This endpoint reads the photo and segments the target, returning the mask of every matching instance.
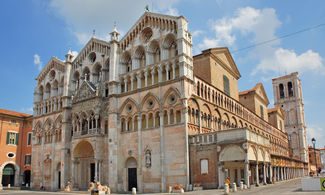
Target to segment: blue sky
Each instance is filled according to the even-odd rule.
[[[90,38],[94,28],[96,32],[96,37],[104,40],[108,38],[108,34],[112,31],[114,22],[122,36],[143,13],[145,6],[149,5],[151,11],[160,13],[185,16],[189,22],[189,29],[193,36],[193,53],[197,54],[201,51],[210,47],[225,46],[229,48],[242,76],[239,82],[239,91],[252,88],[257,82],[262,82],[266,90],[271,103],[269,107],[273,106],[272,78],[298,71],[302,82],[308,140],[310,144],[311,136],[316,138],[318,147],[323,147],[325,143],[325,123],[323,111],[325,107],[323,100],[325,93],[323,86],[325,82],[325,68],[324,64],[325,50],[324,38],[325,34],[325,25],[282,39],[277,39],[282,36],[325,23],[325,1],[319,0],[308,1],[300,0],[275,1],[239,0],[167,0],[163,1],[153,0],[86,0],[82,1],[74,0],[34,0],[28,1],[10,0],[1,2],[0,13],[1,28],[0,33],[1,80],[0,108],[9,109],[22,112],[32,113],[34,87],[36,77],[53,55],[62,60],[70,47],[76,55]],[[277,40],[270,43],[244,50],[240,49],[271,39]]]

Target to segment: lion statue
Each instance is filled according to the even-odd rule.
[[[88,192],[92,191],[95,187],[95,184],[93,182],[89,182],[89,187]]]
[[[106,185],[101,185],[101,183],[100,182],[96,182],[97,190],[106,192],[108,194],[112,193],[111,192],[110,188]]]
[[[72,185],[70,181],[68,181],[64,191],[66,192],[70,192],[71,190]]]

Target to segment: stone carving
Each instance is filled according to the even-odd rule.
[[[145,153],[145,164],[147,168],[151,167],[151,152],[148,148]]]
[[[75,95],[73,99],[73,103],[79,102],[81,101],[95,97],[96,97],[96,90],[94,91],[86,82],[86,81],[84,82],[83,83],[80,88]]]
[[[221,150],[221,146],[217,146],[217,152],[220,152]]]
[[[248,148],[248,144],[247,143],[243,143],[242,146],[242,148],[246,150]]]

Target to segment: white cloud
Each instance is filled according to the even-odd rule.
[[[306,134],[307,132],[307,140],[309,145],[312,145],[311,140],[313,138],[317,139],[316,140],[316,148],[323,148],[325,145],[325,129],[324,129],[318,125],[307,125]]]
[[[200,35],[206,33],[204,31],[200,30],[196,30],[192,32],[192,37],[194,38]]]
[[[175,8],[170,7],[170,9],[169,7],[166,14],[169,15],[175,16],[179,16],[178,10]]]
[[[205,49],[220,46],[235,46],[236,40],[239,39],[251,39],[251,44],[258,44],[270,40],[276,40],[257,47],[251,52],[249,57],[253,57],[259,61],[258,65],[251,73],[252,76],[259,72],[266,73],[274,73],[293,72],[297,71],[302,72],[310,70],[324,74],[325,74],[325,69],[323,65],[323,58],[316,52],[309,50],[299,55],[293,50],[286,49],[279,46],[280,42],[275,34],[281,23],[277,17],[275,9],[271,8],[257,9],[250,7],[243,8],[239,8],[235,13],[233,17],[226,17],[219,19],[212,23],[211,27],[215,33],[215,38],[207,38],[206,36],[198,46],[201,49]]]
[[[42,64],[43,64],[41,60],[40,61],[40,56],[38,54],[34,54],[33,58],[34,56],[34,66],[35,64],[40,72],[42,69]]]
[[[22,107],[21,112],[31,114],[33,114],[33,107],[29,107],[31,108],[23,108]]]
[[[271,8],[266,8],[261,10],[250,7],[246,7],[244,8],[239,8],[236,12],[234,17],[225,17],[217,20],[211,24],[211,28],[215,33],[215,38],[204,38],[203,43],[198,46],[202,49],[206,49],[211,46],[211,43],[215,44],[214,47],[223,45],[230,46],[234,44],[237,39],[237,35],[235,34],[247,35],[250,33],[254,33],[256,38],[252,41],[256,42],[263,41],[275,38],[274,33],[276,29],[281,23],[278,19],[275,13],[275,10]]]
[[[69,30],[73,33],[80,44],[84,44],[91,38],[93,29],[96,29],[96,37],[100,39],[107,39],[108,35],[113,29],[114,22],[116,22],[118,30],[122,29],[122,31],[127,32],[140,16],[144,13],[146,5],[149,5],[150,12],[154,6],[154,12],[165,13],[178,14],[178,10],[172,7],[179,1],[177,0],[167,0],[163,1],[155,0],[143,0],[139,1],[129,0],[120,0],[116,1],[102,0],[86,0],[82,1],[76,0],[52,0],[49,6],[50,10],[56,15],[65,21]]]
[[[280,73],[287,72],[293,72],[297,71],[302,72],[306,71],[311,70],[319,72],[319,71],[324,72],[323,59],[319,54],[311,50],[309,50],[299,55],[294,52],[296,51],[279,48],[270,56],[265,57],[252,72],[251,75],[255,75],[257,73],[261,71],[265,73],[270,72],[268,71]]]

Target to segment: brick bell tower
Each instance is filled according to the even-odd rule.
[[[305,162],[309,162],[308,153],[308,145],[306,135],[306,129],[304,113],[304,107],[302,93],[301,82],[298,76],[298,72],[294,72],[294,73],[276,78],[272,79],[273,88],[274,96],[274,106],[281,106],[285,113],[285,120],[284,124],[285,130],[288,135],[289,140],[292,151],[293,156]]]

